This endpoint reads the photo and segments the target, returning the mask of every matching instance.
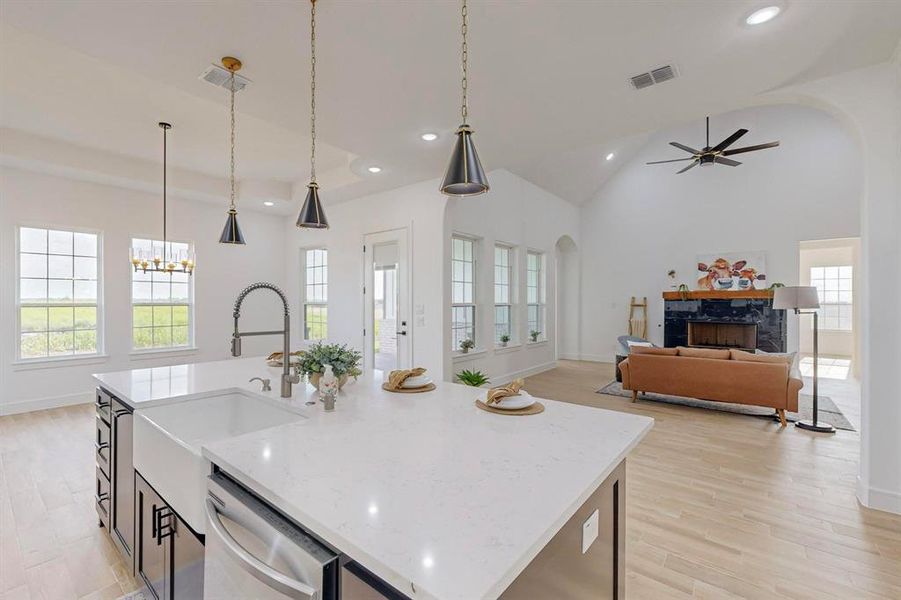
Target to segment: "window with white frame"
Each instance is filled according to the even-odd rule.
[[[513,326],[512,322],[513,314],[513,248],[499,244],[495,246],[494,263],[495,340],[495,344],[502,343],[502,337],[506,336],[510,340],[513,336]]]
[[[22,360],[97,354],[102,350],[100,305],[99,300],[99,269],[100,243],[99,234],[67,230],[21,227],[18,230],[18,247],[19,269],[17,302],[18,322],[18,358]]]
[[[475,240],[455,235],[452,239],[452,262],[451,267],[452,281],[451,332],[452,350],[460,350],[460,344],[466,339],[476,343],[475,334],[476,306],[475,301]]]
[[[852,299],[853,285],[853,266],[823,266],[810,268],[810,285],[817,287],[820,306],[818,310],[821,330],[851,331],[853,327],[853,303]]]
[[[527,306],[527,316],[529,339],[533,338],[534,332],[538,332],[536,341],[545,339],[545,282],[544,275],[543,254],[529,250],[527,254],[526,284]]]
[[[327,338],[328,262],[327,249],[309,249],[304,251],[304,263],[303,267],[304,275],[303,302],[304,334],[304,340],[321,340]]]
[[[132,348],[137,351],[188,347],[193,346],[193,276],[186,273],[143,272],[140,268],[132,273]],[[191,244],[183,242],[165,242],[157,240],[134,238],[131,247],[145,256],[159,257],[164,260],[191,254]]]

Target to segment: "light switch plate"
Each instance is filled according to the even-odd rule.
[[[582,536],[582,554],[586,553],[593,543],[598,538],[599,532],[599,510],[596,509],[587,520],[583,523]]]

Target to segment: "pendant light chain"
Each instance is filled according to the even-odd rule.
[[[463,0],[461,12],[462,18],[462,24],[461,28],[462,40],[461,58],[462,66],[462,78],[461,82],[462,94],[461,114],[463,123],[467,124],[468,108],[468,47],[467,42],[468,18],[467,1]]]
[[[167,261],[167,175],[167,137],[168,127],[163,127],[164,136],[163,143],[163,261]]]
[[[230,206],[230,210],[234,210],[236,206],[235,203],[235,112],[235,73],[231,70],[230,77]]]
[[[315,0],[311,0],[311,19],[310,23],[311,27],[311,87],[311,119],[310,123],[311,127],[311,156],[310,161],[311,183],[316,181],[315,161],[316,141],[316,40],[315,20],[316,10],[316,4]]]

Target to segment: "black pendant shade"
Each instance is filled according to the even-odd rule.
[[[244,245],[245,241],[237,220],[237,211],[232,207],[228,212],[227,220],[219,239],[219,243]]]
[[[327,229],[329,225],[321,204],[318,193],[318,184],[312,181],[308,186],[308,192],[296,223],[297,227],[302,228]]]
[[[458,136],[446,174],[440,189],[443,194],[454,196],[470,196],[484,193],[489,190],[489,185],[471,138],[473,131],[468,125],[462,124],[456,132]]]

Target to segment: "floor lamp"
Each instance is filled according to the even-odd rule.
[[[773,305],[773,309],[792,309],[797,315],[808,314],[813,314],[813,394],[812,420],[799,420],[794,424],[798,427],[810,431],[826,433],[834,433],[835,429],[831,424],[818,422],[818,314],[819,304],[817,288],[810,286],[793,286],[775,288]],[[800,309],[811,309],[804,312]]]

